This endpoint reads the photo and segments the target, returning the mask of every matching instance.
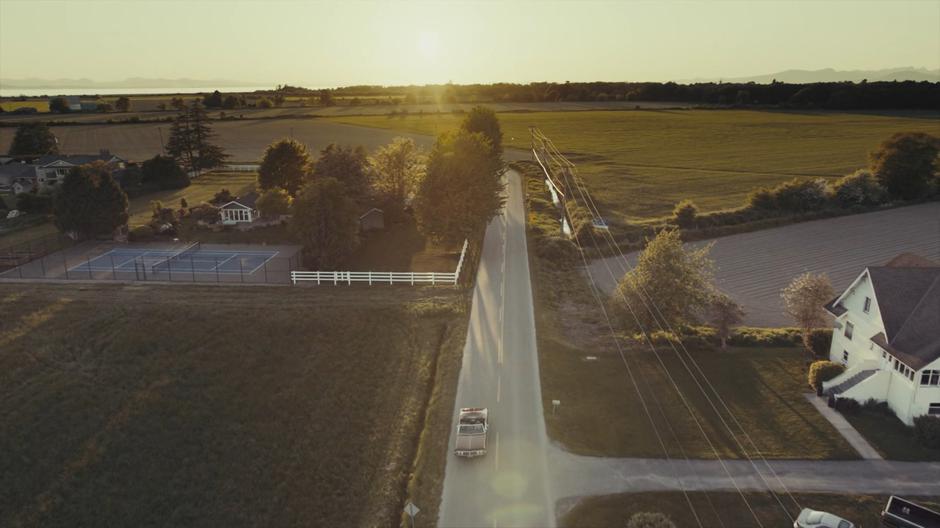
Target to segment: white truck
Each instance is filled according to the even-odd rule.
[[[488,409],[472,407],[460,409],[458,418],[455,451],[456,456],[469,457],[474,457],[486,454],[486,438],[488,427]]]

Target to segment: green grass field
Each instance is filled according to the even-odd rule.
[[[862,409],[852,413],[842,413],[845,417],[872,445],[885,459],[915,461],[940,461],[940,449],[931,449],[924,446],[916,439],[913,428],[907,426],[895,416],[883,414]]]
[[[679,528],[698,526],[682,494],[678,492],[650,492],[587,498],[580,502],[560,520],[560,525],[567,528],[604,528],[625,525],[631,515],[641,512],[658,512],[667,514]],[[869,495],[842,495],[818,493],[795,493],[794,498],[801,506],[826,511],[843,517],[864,528],[880,526],[880,514],[889,496]],[[721,526],[730,527],[755,526],[755,521],[739,494],[732,492],[692,492],[689,496],[704,526],[708,528]],[[764,526],[771,527],[791,526],[791,522],[770,493],[746,493],[747,500]],[[932,508],[940,508],[940,497],[916,498],[916,501]],[[781,494],[781,499],[794,517],[799,512],[787,496]]]
[[[886,115],[810,112],[711,110],[645,110],[627,111],[499,113],[506,147],[530,148],[528,126],[537,126],[576,164],[609,220],[620,222],[670,214],[675,203],[684,198],[693,199],[704,211],[740,206],[748,192],[756,186],[772,185],[794,177],[838,177],[867,165],[867,154],[893,133],[904,131],[922,131],[940,135],[940,122],[935,114],[912,114]],[[330,119],[346,123],[433,135],[455,128],[464,116],[457,114],[410,115],[406,116],[375,116],[335,117]]]
[[[421,496],[421,506],[433,516],[446,453],[420,452],[418,444],[438,446],[449,432],[454,392],[436,388],[438,377],[455,378],[467,326],[454,290],[242,287],[0,284],[0,416],[0,526],[397,526],[405,496]],[[424,432],[426,415],[441,418]],[[408,481],[414,466],[417,483]]]
[[[0,102],[0,108],[2,108],[4,112],[10,112],[20,108],[27,107],[35,108],[39,112],[49,112],[49,107],[48,100],[42,99],[31,99],[24,101],[15,101],[11,100]]]
[[[580,273],[532,254],[530,258],[532,272],[543,403],[549,437],[575,453],[600,456],[665,457],[655,432],[658,428],[670,456],[686,455],[693,458],[715,458],[716,454],[692,418],[693,413],[721,457],[744,458],[735,436],[753,457],[753,447],[710,392],[720,414],[706,401],[695,380],[705,385],[700,376],[693,377],[668,345],[657,346],[665,371],[648,347],[625,344],[625,356],[641,395],[648,405],[656,430],[650,421],[598,307],[589,292],[587,281]],[[797,348],[730,348],[726,352],[711,347],[689,347],[692,355],[764,457],[784,459],[857,459],[857,454],[834,429],[806,400],[806,356]],[[541,219],[530,202],[529,226],[551,223],[551,218]],[[693,410],[690,415],[665,372],[669,371]],[[551,400],[562,400],[561,411],[554,415]],[[722,425],[722,418],[733,427],[733,435]],[[530,226],[531,248],[538,243]],[[540,187],[530,179],[529,192]]]

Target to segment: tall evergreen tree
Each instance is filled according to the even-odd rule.
[[[33,155],[58,154],[58,146],[56,138],[48,127],[43,123],[36,123],[26,123],[18,127],[15,134],[8,152],[11,155]]]
[[[166,149],[168,154],[174,158],[182,166],[188,170],[197,173],[202,170],[220,166],[228,156],[222,147],[212,143],[216,136],[212,130],[207,113],[199,101],[195,101],[189,106],[184,108],[178,116],[171,127],[170,134]]]

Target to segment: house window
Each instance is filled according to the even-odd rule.
[[[870,297],[865,297],[863,311],[866,313],[870,313],[871,299]]]
[[[930,405],[929,403],[928,414],[931,415],[940,416],[940,403],[931,403]]]
[[[940,386],[940,370],[926,370],[922,372],[921,381],[921,386]]]
[[[847,364],[849,357],[849,352],[845,350],[844,349],[842,360],[844,364]]]
[[[854,329],[854,325],[850,322],[846,322],[846,325],[844,331],[844,335],[848,340],[852,340],[853,333]]]

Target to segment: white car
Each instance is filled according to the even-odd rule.
[[[800,513],[793,525],[794,528],[856,528],[856,526],[851,522],[835,515],[825,512],[804,508]]]

